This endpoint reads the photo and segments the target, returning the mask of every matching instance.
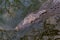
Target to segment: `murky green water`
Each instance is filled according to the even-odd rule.
[[[24,17],[30,12],[32,12],[38,10],[40,7],[46,0],[0,0],[0,29],[2,29],[2,30],[0,30],[0,40],[28,40],[28,39],[23,39],[23,38],[21,38],[23,36],[26,35],[27,33],[30,34],[28,33],[32,29],[32,26],[23,30],[17,32],[17,31],[14,30],[11,30],[11,29],[14,29],[16,26],[20,21],[23,20]],[[38,24],[35,25],[36,26],[38,25],[41,26],[41,25]],[[36,35],[34,36],[36,38]],[[38,34],[37,37],[39,37]],[[7,30],[5,30],[6,28]],[[37,38],[36,40],[38,40]],[[35,34],[33,33],[33,34]],[[42,24],[42,23],[41,24]],[[38,33],[39,34],[39,33]]]

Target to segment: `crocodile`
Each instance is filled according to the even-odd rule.
[[[44,3],[36,13],[33,12],[25,17],[24,20],[23,20],[17,25],[15,29],[18,30],[25,29],[25,28],[30,26],[33,22],[35,22],[36,19],[41,20],[42,19],[43,20],[44,20],[54,15],[58,15],[60,12],[60,1],[59,0],[55,1],[57,0],[49,0],[45,3]],[[37,18],[41,18],[39,19]],[[48,4],[47,5],[47,3],[48,3]],[[54,4],[54,5],[53,6],[53,4]]]
[[[22,21],[16,26],[16,30],[19,30],[20,28],[20,30],[25,28],[31,25],[32,23],[30,22],[32,22],[39,18],[41,14],[45,13],[46,11],[47,10],[43,10],[41,11],[40,11],[36,14],[33,13],[33,12],[25,17],[23,21]]]

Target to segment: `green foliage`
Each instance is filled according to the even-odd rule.
[[[27,8],[31,11],[35,11],[40,7],[41,3],[37,0],[31,0],[32,2],[32,4]]]
[[[5,4],[9,4],[9,6],[8,7],[10,7],[13,8],[13,11],[18,11],[19,9],[22,9],[24,11],[21,13],[21,16],[19,17],[24,18],[30,12],[38,10],[42,4],[42,3],[44,3],[46,0],[42,0],[43,2],[40,2],[38,0],[31,0],[31,4],[28,7],[25,7],[20,0],[14,0],[14,2],[12,3],[9,0],[5,0]],[[33,38],[33,40],[43,40],[43,36],[53,36],[58,34],[58,30],[54,30],[55,27],[55,25],[52,24],[47,24],[46,21],[44,22],[44,28],[42,32],[40,32],[40,29],[38,29],[37,31],[34,29],[32,30],[32,32],[31,32],[33,35],[31,35],[29,34],[29,35],[25,35],[22,37],[20,38],[20,40],[28,40],[29,39],[28,37],[29,37],[29,35],[30,35],[31,39]],[[14,37],[16,37],[16,35],[15,32],[13,32],[11,31],[11,32],[8,31],[6,32],[6,31],[4,31],[6,33],[5,36],[7,37],[8,40],[10,39],[12,40]],[[4,13],[3,13],[4,11],[3,10],[7,10],[9,14],[12,14],[9,11],[6,5],[5,5],[5,9],[3,8],[0,9],[0,24],[2,22],[2,23],[4,22],[2,16]],[[2,0],[0,0],[0,5],[2,3]],[[3,37],[0,39],[3,40]],[[4,33],[2,32],[3,34],[2,35],[4,35]],[[9,34],[6,36],[6,34]],[[58,21],[60,21],[60,19]],[[4,39],[4,40],[6,40]],[[15,21],[16,22],[16,21]],[[16,32],[17,33],[17,32]],[[28,34],[28,33],[27,33]],[[8,37],[7,36],[8,36]],[[49,39],[50,40],[50,39]]]
[[[3,13],[1,8],[0,11],[0,15]]]
[[[0,5],[2,2],[2,0],[0,0]]]

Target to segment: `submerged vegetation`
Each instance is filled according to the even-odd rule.
[[[33,12],[39,9],[40,7],[46,0],[0,0],[0,40],[43,40],[46,39],[46,40],[55,40],[56,39],[56,40],[60,38],[56,38],[54,39],[54,38],[56,35],[60,35],[59,33],[60,31],[59,30],[55,29],[56,26],[60,26],[60,17],[59,16],[56,22],[57,24],[51,24],[49,23],[49,19],[47,24],[47,21],[46,21],[47,19],[44,22],[42,22],[43,23],[43,26],[42,27],[43,27],[43,29],[37,29],[33,27],[31,24],[32,28],[27,32],[26,29],[22,31],[19,31],[18,32],[14,30],[5,30],[5,29],[3,29],[1,30],[1,26],[3,28],[9,29],[12,28],[12,29],[15,28],[15,26],[22,20],[26,17],[27,14],[29,14],[30,12]],[[34,24],[37,25],[37,24]],[[41,24],[38,24],[41,25]],[[7,28],[8,25],[8,28]],[[54,22],[55,23],[55,22]],[[37,26],[38,27],[38,26]],[[40,27],[40,26],[39,26]],[[48,37],[48,38],[47,38]]]
[[[45,26],[43,26],[43,29],[36,29],[36,28],[33,28],[22,37],[20,38],[20,40],[60,40],[60,39],[56,38],[58,35],[60,35],[59,33],[60,31],[58,29],[55,29],[57,26],[53,24],[47,23],[47,21],[46,21],[47,19],[43,22],[44,23],[43,25]],[[58,25],[58,24],[57,24]],[[57,35],[57,36],[56,35]],[[55,36],[56,36],[56,37]],[[60,37],[60,36],[59,37]]]
[[[11,28],[13,29],[30,12],[36,11],[37,9],[39,9],[42,3],[43,3],[43,1],[41,2],[39,0],[0,0],[0,40],[19,40],[20,37],[21,36],[21,32],[19,31],[19,32],[17,32],[13,30],[5,30],[5,29],[10,29]],[[17,35],[20,35],[20,36]],[[24,35],[22,34],[22,35]],[[19,34],[20,33],[20,34]]]

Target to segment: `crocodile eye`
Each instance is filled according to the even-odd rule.
[[[56,9],[55,7],[54,9]]]
[[[44,12],[44,13],[48,13],[46,12],[48,11]]]
[[[60,6],[56,7],[59,8],[59,7]]]
[[[49,8],[52,9],[54,8]]]
[[[30,22],[33,23],[33,21]]]

